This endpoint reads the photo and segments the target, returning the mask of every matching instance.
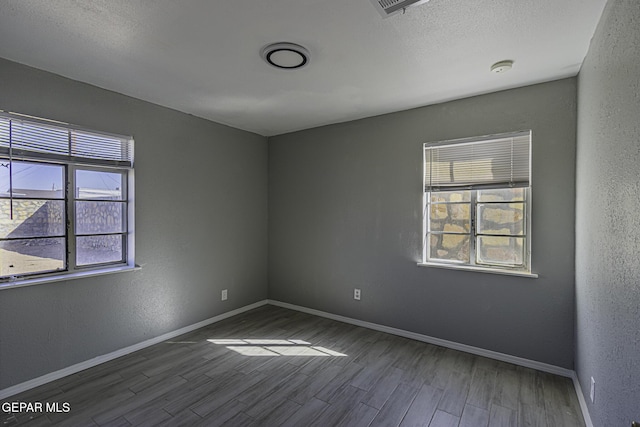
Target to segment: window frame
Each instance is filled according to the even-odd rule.
[[[39,124],[68,131],[70,151],[73,137],[72,133],[77,131],[81,138],[99,138],[112,138],[126,144],[126,156],[131,159],[126,161],[68,155],[66,157],[59,154],[24,150],[12,153],[11,146],[7,149],[6,140],[0,140],[0,159],[12,162],[26,162],[47,165],[59,166],[63,168],[63,193],[64,211],[64,239],[66,247],[63,269],[40,271],[0,277],[0,290],[15,287],[70,279],[140,269],[135,263],[135,207],[134,188],[133,141],[132,137],[91,130],[73,125],[0,111],[0,119],[7,121],[14,120],[35,125]],[[76,203],[87,200],[123,204],[122,213],[123,228],[121,232],[107,233],[77,233]],[[122,176],[122,200],[103,200],[80,198],[76,191],[76,177],[78,171],[87,171],[117,173]],[[121,260],[82,264],[78,264],[77,243],[80,236],[121,235],[122,255]],[[11,197],[1,197],[7,200]],[[88,143],[95,144],[95,140]]]
[[[7,201],[12,204],[17,200],[28,201],[42,201],[45,203],[52,201],[61,203],[63,212],[63,218],[61,218],[62,234],[48,235],[41,234],[28,236],[8,237],[10,236],[0,238],[0,242],[36,241],[42,239],[61,239],[64,243],[62,264],[62,268],[43,270],[34,273],[0,276],[0,281],[4,281],[9,280],[14,277],[21,277],[29,275],[59,274],[67,271],[68,267],[68,257],[67,220],[67,207],[66,188],[67,166],[63,164],[53,163],[47,163],[39,161],[27,160],[13,160],[14,164],[16,162],[27,165],[42,165],[53,166],[60,169],[62,181],[61,197],[53,197],[23,196],[17,194],[1,195],[0,200]],[[0,164],[10,160],[0,154]],[[10,175],[12,172],[12,166],[7,165],[9,170]],[[20,223],[16,228],[20,227]]]
[[[441,141],[423,144],[423,216],[422,232],[423,236],[423,242],[421,260],[418,265],[423,266],[521,276],[534,278],[539,276],[532,272],[531,253],[531,232],[532,228],[531,213],[532,197],[531,164],[532,157],[531,152],[532,132],[529,130],[477,137]],[[432,177],[427,169],[427,149],[452,145],[481,143],[486,141],[510,138],[521,136],[528,133],[528,164],[529,178],[526,184],[518,183],[464,184],[453,187],[431,188],[427,183],[427,176]],[[479,233],[478,216],[480,209],[480,205],[492,203],[523,203],[523,226],[522,235]],[[512,237],[520,237],[524,238],[523,249],[523,259],[521,265],[509,265],[497,263],[486,263],[478,262],[479,250],[479,239],[483,236]],[[469,210],[469,228],[467,233],[460,232],[456,233],[430,229],[431,224],[432,206],[437,205],[444,205],[448,207],[454,204],[467,205]],[[431,256],[431,237],[435,235],[448,235],[455,235],[468,236],[469,251],[468,260],[444,259]],[[523,201],[508,200],[488,202],[478,201],[478,192],[485,190],[523,188]],[[432,195],[452,191],[469,191],[469,201],[463,196],[461,201],[452,202],[448,201],[432,202]]]
[[[74,164],[69,166],[67,202],[68,201],[67,209],[70,217],[75,218],[70,223],[68,227],[68,256],[68,263],[74,271],[78,270],[95,269],[106,266],[126,264],[128,259],[128,249],[127,238],[129,227],[128,209],[129,201],[128,193],[129,185],[128,178],[129,170],[122,168],[111,168],[102,166]],[[85,201],[90,202],[106,202],[123,204],[125,213],[122,219],[124,223],[123,231],[119,232],[99,233],[79,233],[76,226],[77,222],[76,213],[76,203]],[[112,173],[117,172],[122,176],[123,196],[122,200],[102,200],[91,198],[80,198],[76,193],[76,183],[77,171],[107,172]],[[78,261],[77,243],[78,237],[101,236],[108,236],[110,235],[120,235],[123,241],[122,248],[122,256],[120,261],[103,262],[99,263],[81,264]]]

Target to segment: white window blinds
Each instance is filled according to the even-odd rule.
[[[72,126],[59,123],[29,118],[23,118],[14,114],[0,113],[0,153],[15,159],[57,159],[61,161],[70,161],[88,164],[94,164],[133,167],[133,139],[129,137],[84,130]]]
[[[489,136],[489,137],[428,143],[424,145],[424,153],[425,191],[430,191],[506,187],[525,187],[530,185],[530,159],[531,131],[525,131],[515,133]]]

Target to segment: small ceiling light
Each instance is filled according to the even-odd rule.
[[[301,46],[296,44],[282,42],[268,45],[262,49],[261,54],[262,58],[271,65],[277,68],[284,69],[298,69],[304,67],[309,61],[310,56],[308,50]]]
[[[497,74],[505,72],[509,70],[513,67],[513,63],[515,63],[511,60],[505,60],[496,63],[491,66],[491,70],[492,72]]]

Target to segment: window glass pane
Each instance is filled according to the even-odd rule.
[[[63,182],[64,166],[24,162],[12,161],[13,181],[13,198],[39,198],[60,199],[64,199]],[[9,174],[9,161],[4,159],[0,159],[0,196],[9,196],[10,185]]]
[[[524,238],[520,237],[507,237],[485,236],[478,236],[477,264],[483,264],[509,266],[522,266],[524,258]]]
[[[478,204],[477,227],[477,233],[480,234],[520,235],[524,235],[524,203],[493,203],[489,204]]]
[[[88,170],[76,170],[76,198],[81,199],[116,200],[124,200],[123,179],[123,174],[115,172],[108,172]]]
[[[468,263],[469,261],[469,249],[470,237],[469,235],[451,234],[432,234],[429,236],[430,246],[430,260],[462,261]]]
[[[76,261],[77,265],[84,265],[105,263],[118,262],[124,261],[123,244],[124,236],[120,235],[108,235],[104,236],[78,236],[76,239]]]
[[[431,203],[454,202],[470,202],[470,191],[466,190],[462,191],[450,191],[434,192],[430,192],[430,199]]]
[[[480,190],[478,192],[477,198],[479,202],[489,202],[512,201],[524,201],[525,192],[525,188],[508,188],[506,189],[502,189]]]
[[[0,241],[0,276],[4,277],[59,270],[64,270],[66,266],[65,259],[66,250],[64,238],[44,238],[40,239],[28,239],[5,241]]]
[[[429,229],[431,231],[442,231],[449,232],[468,233],[470,230],[470,204],[461,203],[459,204],[435,204],[430,206]]]
[[[76,234],[116,233],[126,231],[125,226],[126,204],[121,202],[77,201],[75,205],[76,209]]]
[[[48,237],[49,236],[64,236],[65,232],[65,209],[63,200],[40,200],[18,199],[13,199],[13,219],[11,219],[11,199],[0,199],[0,238]]]

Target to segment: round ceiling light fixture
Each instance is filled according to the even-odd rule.
[[[513,66],[514,61],[510,60],[503,60],[505,61],[500,61],[496,63],[491,66],[491,72],[498,74],[501,73],[505,72],[511,69]]]
[[[293,43],[282,42],[270,44],[264,47],[261,52],[262,58],[268,63],[276,68],[293,70],[294,69],[299,69],[308,64],[310,57],[309,51],[302,46]]]

